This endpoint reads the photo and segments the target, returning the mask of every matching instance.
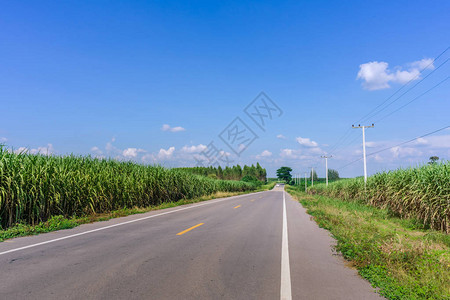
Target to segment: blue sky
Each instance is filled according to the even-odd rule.
[[[196,165],[196,159],[211,141],[231,160],[244,164],[260,162],[272,177],[279,166],[289,165],[297,172],[305,172],[309,166],[316,166],[319,176],[324,176],[324,163],[320,155],[334,155],[328,165],[347,177],[362,175],[362,161],[341,167],[361,157],[361,131],[350,127],[404,85],[408,83],[390,102],[413,86],[417,85],[377,115],[364,121],[364,126],[375,122],[375,128],[367,129],[368,154],[450,125],[450,80],[444,81],[450,74],[450,49],[434,61],[437,56],[449,47],[449,1],[398,1],[392,3],[377,1],[261,1],[257,2],[239,1],[88,1],[6,1],[0,11],[0,98],[2,110],[0,122],[0,141],[13,149],[61,155],[72,153],[133,160],[144,163],[156,163],[171,167]],[[373,155],[368,160],[368,173],[415,165],[427,161],[430,155],[450,158],[450,130],[444,130],[420,140]],[[217,137],[238,116],[259,137],[238,157]],[[274,116],[263,131],[244,113],[244,109],[263,90],[283,112],[281,116]],[[439,86],[378,123],[380,118],[432,88],[440,82]],[[333,147],[345,133],[345,140]]]

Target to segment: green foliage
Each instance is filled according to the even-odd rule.
[[[384,208],[388,208],[391,212],[405,218],[415,218],[421,220],[425,226],[450,233],[450,161],[437,164],[426,165],[416,168],[401,169],[387,172],[379,173],[369,177],[367,183],[366,190],[364,187],[364,178],[344,179],[332,183],[327,187],[321,183],[308,190],[310,193],[326,195],[346,200],[361,200],[371,205]]]
[[[315,182],[316,180],[316,182],[318,181],[318,177],[316,172],[314,169],[311,173],[310,171],[309,177],[310,181],[312,177],[313,178]]]
[[[62,216],[52,216],[49,220],[45,222],[41,222],[37,225],[33,226],[25,224],[20,224],[20,223],[15,226],[11,227],[6,230],[0,230],[0,241],[15,237],[29,235],[33,235],[52,231],[56,230],[69,229],[77,226],[80,224],[74,219],[67,219]]]
[[[0,147],[0,224],[3,229],[18,223],[34,225],[40,222],[45,222],[54,216],[61,215],[67,218],[85,216],[101,213],[105,213],[124,208],[157,206],[162,203],[177,201],[181,199],[189,199],[219,192],[239,192],[255,190],[257,185],[240,181],[218,180],[192,174],[181,170],[173,169],[169,170],[161,167],[140,165],[135,163],[71,155],[67,157],[35,155],[26,153],[16,154],[7,151],[4,147]]]
[[[320,226],[329,230],[337,241],[336,249],[357,268],[362,276],[371,282],[372,286],[377,287],[379,293],[389,299],[450,299],[450,256],[448,235],[439,231],[419,229],[410,229],[417,225],[414,219],[402,219],[392,215],[388,209],[378,208],[368,205],[363,200],[344,201],[323,196],[305,194],[300,187],[288,187],[288,192],[298,199]]]
[[[285,167],[283,167],[279,168],[276,172],[277,172],[277,176],[279,180],[283,180],[287,183],[291,182],[292,178],[292,176],[290,172],[292,172],[292,168],[283,166]]]
[[[328,169],[328,180],[333,181],[331,180],[336,180],[340,179],[338,171],[333,169]]]
[[[439,157],[437,156],[432,156],[428,159],[431,160],[427,163],[430,164],[436,164],[439,159]]]
[[[259,182],[258,178],[255,177],[257,176],[249,175],[245,175],[241,180],[241,181],[248,182]]]
[[[177,169],[192,173],[198,175],[206,176],[223,180],[240,180],[244,177],[248,175],[253,176],[259,181],[266,182],[267,178],[266,179],[267,174],[265,169],[261,167],[261,166],[258,162],[256,166],[253,165],[249,166],[244,165],[243,169],[240,165],[229,167],[228,166],[223,169],[221,166],[215,167],[211,166],[207,167],[178,168]]]

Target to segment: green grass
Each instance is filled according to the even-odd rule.
[[[320,226],[330,231],[337,241],[336,249],[358,269],[360,275],[366,279],[379,289],[379,293],[389,299],[450,299],[450,236],[444,233],[430,229],[425,229],[422,222],[412,218],[402,219],[394,215],[389,209],[373,207],[360,200],[346,201],[319,195],[311,195],[304,193],[302,189],[295,187],[288,187],[288,192],[302,203]]]
[[[366,189],[365,190],[363,178],[345,179],[330,183],[327,188],[324,184],[317,184],[307,190],[311,193],[325,195],[338,198],[344,200],[362,200],[371,205],[382,208],[387,208],[396,215],[405,218],[412,218],[420,220],[424,226],[450,233],[450,162],[448,161],[442,163],[380,173],[373,175],[368,178]]]
[[[174,202],[167,202],[160,205],[140,208],[136,207],[132,208],[124,208],[107,213],[91,215],[83,217],[66,218],[63,216],[54,216],[45,222],[41,222],[37,225],[17,224],[4,230],[0,230],[0,242],[9,239],[22,236],[27,236],[54,231],[73,228],[82,224],[90,223],[98,221],[105,221],[113,218],[122,217],[134,214],[139,214],[155,210],[158,210],[182,205],[195,203],[218,198],[229,197],[254,192],[270,190],[275,186],[274,182],[258,187],[256,191],[234,192],[221,192],[192,199],[184,199]]]
[[[185,199],[191,199],[220,192],[242,192],[258,190],[258,185],[241,181],[217,180],[174,169],[167,169],[156,166],[139,165],[135,163],[79,156],[51,156],[33,155],[25,153],[19,154],[12,153],[0,145],[0,227],[5,229],[18,224],[36,225],[40,223],[45,223],[53,217],[61,215],[66,219],[77,218],[111,212],[126,208],[159,206],[164,203],[175,202]]]

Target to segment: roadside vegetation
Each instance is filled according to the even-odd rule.
[[[189,172],[193,174],[205,176],[216,179],[227,180],[233,180],[254,181],[267,182],[267,174],[265,169],[261,167],[262,166],[258,163],[254,165],[249,166],[245,165],[242,167],[238,165],[230,167],[226,166],[227,167],[223,168],[221,166],[215,167],[212,166],[206,167],[177,168],[177,169]]]
[[[308,189],[308,193],[315,194],[325,195],[345,200],[360,200],[366,203],[377,207],[389,209],[390,212],[402,218],[412,218],[420,220],[423,224],[425,228],[431,228],[450,233],[450,161],[445,162],[428,164],[416,168],[400,169],[376,174],[368,178],[366,187],[365,189],[363,177],[358,178],[341,180],[331,183],[327,186],[323,184],[318,184],[313,187]]]
[[[90,223],[100,221],[105,221],[114,218],[122,217],[135,214],[145,213],[150,211],[163,209],[188,204],[219,198],[229,197],[253,192],[264,191],[272,189],[275,185],[275,181],[264,185],[261,185],[255,190],[243,192],[218,192],[213,194],[191,199],[184,199],[174,202],[168,202],[155,206],[126,208],[120,209],[107,213],[98,213],[87,216],[66,218],[60,215],[51,217],[50,219],[44,222],[41,222],[36,225],[32,225],[21,223],[16,224],[4,230],[0,230],[0,242],[16,237],[34,235],[58,230],[74,228],[82,224]]]
[[[379,208],[371,206],[363,200],[353,199],[346,201],[326,196],[306,194],[302,187],[289,186],[287,190],[294,198],[298,199],[308,212],[320,226],[330,231],[337,241],[336,250],[342,253],[345,258],[351,262],[352,266],[358,269],[360,275],[369,281],[377,289],[380,294],[389,299],[450,299],[450,236],[442,231],[427,229],[423,222],[413,218],[404,219],[400,218],[388,208]]]
[[[167,169],[157,166],[140,165],[132,162],[123,162],[107,159],[98,159],[87,156],[47,156],[24,153],[15,154],[0,145],[0,229],[6,229],[16,226],[42,226],[52,227],[55,222],[63,226],[71,226],[58,215],[67,220],[77,220],[103,214],[112,214],[116,211],[158,207],[167,203],[174,203],[222,193],[244,193],[261,189],[263,183],[250,181],[218,180],[190,173],[184,170],[172,169]]]

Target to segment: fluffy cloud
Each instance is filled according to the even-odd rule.
[[[198,153],[203,151],[208,147],[202,144],[200,144],[196,146],[195,145],[189,146],[184,146],[180,151],[184,153]]]
[[[163,131],[176,132],[185,131],[186,129],[182,127],[178,126],[174,127],[169,126],[171,125],[165,124],[164,124],[161,129]]]
[[[266,150],[265,150],[259,155],[262,157],[268,157],[272,155],[272,153],[270,151]]]
[[[396,70],[390,70],[387,62],[381,62],[375,61],[366,63],[360,65],[360,69],[357,75],[357,79],[363,80],[362,86],[366,89],[371,90],[376,90],[389,88],[391,82],[399,83],[403,84],[408,82],[411,80],[415,80],[419,79],[421,70],[426,69],[434,69],[433,59],[423,59],[407,64],[406,70],[404,70],[400,67],[393,68]]]
[[[318,147],[318,143],[314,141],[313,141],[308,138],[297,137],[296,139],[299,144],[303,146],[310,147]]]
[[[284,135],[280,134],[279,133],[276,137],[279,139],[286,139],[286,137]]]
[[[0,143],[3,143],[7,141],[7,138],[3,137],[0,137]]]
[[[123,149],[122,155],[126,158],[136,158],[139,152],[140,153],[145,153],[146,151],[142,149],[134,148],[128,148],[124,150]]]
[[[287,159],[293,159],[297,158],[296,151],[297,150],[291,149],[281,149],[280,153],[280,157]]]
[[[28,152],[28,149],[25,147],[19,147],[18,149],[14,150],[14,153],[17,154]]]
[[[18,154],[20,153],[24,153],[26,152],[31,154],[35,154],[50,155],[55,153],[55,151],[53,145],[49,143],[47,146],[45,146],[29,149],[25,147],[19,147],[18,149],[14,150],[14,153]]]
[[[408,147],[401,147],[397,146],[390,149],[391,155],[392,153],[393,158],[401,158],[415,156],[421,156],[422,154],[422,152],[414,148]]]
[[[143,161],[141,162],[148,163],[150,162],[155,163],[156,161],[156,159],[154,155],[150,153],[143,155],[141,159]]]
[[[257,159],[267,158],[272,156],[272,152],[271,152],[267,150],[263,150],[265,151],[261,151],[263,152],[255,156],[256,160]]]
[[[96,146],[95,146],[90,149],[91,151],[92,152],[97,155],[101,155],[104,153]]]
[[[175,147],[171,147],[166,150],[162,148],[160,149],[158,155],[156,156],[160,159],[168,159],[172,157],[175,150]]]

